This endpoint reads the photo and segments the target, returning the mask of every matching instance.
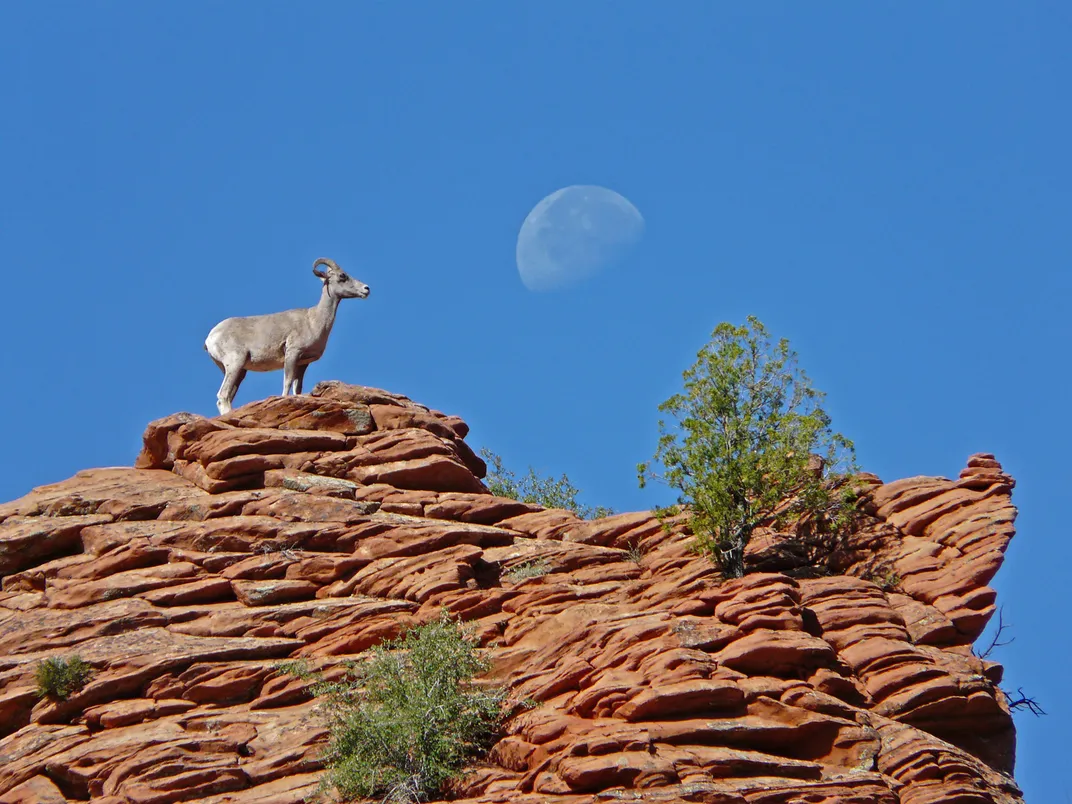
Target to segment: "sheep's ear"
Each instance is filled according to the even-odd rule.
[[[312,269],[313,273],[318,277],[325,280],[328,279],[328,275],[326,271],[318,265],[314,265]]]

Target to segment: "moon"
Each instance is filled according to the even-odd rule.
[[[572,285],[595,274],[624,256],[643,234],[644,220],[637,208],[623,196],[607,188],[591,185],[573,185],[555,191],[544,198],[529,212],[519,231],[516,248],[517,268],[523,283],[530,291],[548,291]]]

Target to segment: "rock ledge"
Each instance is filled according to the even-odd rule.
[[[885,483],[870,477],[870,516],[858,533],[823,559],[841,574],[812,572],[792,534],[762,533],[749,548],[754,573],[723,583],[677,526],[667,532],[649,513],[628,513],[593,521],[490,495],[481,481],[486,467],[466,443],[467,424],[393,393],[331,381],[304,396],[266,399],[215,419],[178,413],[149,424],[135,467],[87,470],[0,507],[0,804],[50,804],[89,800],[111,804],[297,804],[315,791],[326,734],[303,683],[274,669],[282,658],[304,658],[322,669],[448,610],[473,624],[494,665],[493,676],[541,705],[514,718],[488,758],[461,782],[456,797],[481,802],[693,801],[713,804],[1022,802],[1012,777],[1015,735],[997,664],[974,657],[970,649],[996,608],[992,580],[1014,531],[1013,482],[992,455],[973,455],[957,479],[917,477]],[[33,668],[44,658],[76,653],[96,669],[91,682],[65,702],[40,701],[34,693]],[[538,559],[547,573],[514,581],[511,569]]]

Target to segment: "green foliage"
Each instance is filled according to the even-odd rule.
[[[366,662],[348,662],[343,681],[317,683],[311,691],[325,697],[331,732],[325,782],[336,787],[345,798],[377,797],[384,801],[403,803],[424,801],[443,792],[445,783],[458,776],[464,765],[489,746],[504,717],[505,692],[497,688],[479,689],[472,680],[487,669],[487,663],[456,623],[445,615],[439,620],[413,629],[400,638],[372,649]],[[282,669],[300,677],[306,668],[296,666]]]
[[[548,574],[551,570],[549,562],[545,559],[533,559],[516,565],[502,575],[503,577],[513,582],[518,582],[527,578],[538,577]]]
[[[571,511],[581,518],[592,519],[614,515],[614,510],[604,507],[590,508],[578,502],[577,496],[581,491],[571,483],[565,473],[558,479],[551,477],[540,477],[530,465],[526,475],[519,479],[515,474],[504,467],[501,457],[484,447],[480,452],[488,466],[488,473],[485,482],[492,494],[527,503],[539,505],[545,508],[558,508]]]
[[[893,569],[886,569],[870,573],[865,579],[870,580],[882,589],[888,592],[897,590],[900,586],[902,579],[900,575]]]
[[[307,680],[317,678],[305,659],[296,659],[278,662],[273,665],[273,669],[282,674],[292,676],[300,679]]]
[[[773,344],[761,321],[750,316],[746,327],[723,323],[714,330],[711,340],[699,352],[693,366],[684,372],[684,391],[665,401],[658,409],[672,420],[659,422],[660,437],[653,461],[666,469],[659,475],[646,463],[637,465],[641,487],[649,479],[660,479],[679,491],[679,502],[688,506],[690,525],[700,548],[709,553],[727,578],[744,575],[744,549],[757,526],[790,515],[803,517],[821,532],[837,533],[847,527],[856,513],[856,491],[846,480],[855,469],[853,443],[830,429],[831,419],[822,407],[823,394],[812,387],[785,338]],[[822,480],[824,466],[830,480]]]
[[[83,687],[92,675],[92,667],[76,655],[67,660],[56,657],[46,659],[38,663],[35,671],[36,691],[37,695],[42,698],[48,697],[59,700],[65,700],[73,693]]]

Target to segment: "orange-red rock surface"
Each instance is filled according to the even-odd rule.
[[[869,476],[869,515],[852,537],[834,546],[798,533],[761,533],[749,548],[753,571],[741,580],[722,582],[708,560],[692,554],[680,524],[667,532],[646,512],[591,521],[490,495],[480,480],[486,468],[465,442],[466,423],[377,389],[324,383],[307,396],[268,399],[214,420],[181,413],[150,424],[135,468],[92,469],[0,507],[0,804],[53,802],[295,804],[315,792],[326,731],[303,682],[276,670],[279,660],[302,657],[323,670],[446,609],[473,623],[494,664],[493,676],[540,705],[513,718],[488,759],[465,779],[456,796],[486,802],[686,801],[713,804],[1021,802],[1012,773],[1015,735],[997,664],[976,658],[969,649],[995,610],[995,593],[989,586],[1013,532],[1012,482],[991,455],[974,455],[957,480],[921,476],[884,484]],[[62,703],[37,698],[33,675],[39,660],[77,654],[96,670],[89,684]],[[511,570],[533,561],[547,573],[523,579]]]

